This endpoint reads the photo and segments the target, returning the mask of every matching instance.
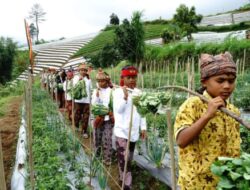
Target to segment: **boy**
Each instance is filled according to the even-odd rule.
[[[131,106],[133,106],[132,100],[132,96],[141,91],[136,88],[137,74],[138,72],[136,68],[132,66],[127,66],[122,69],[121,74],[121,80],[120,84],[122,87],[115,90],[113,94],[113,107],[115,120],[114,133],[116,140],[116,146],[117,150],[118,162],[120,181],[122,182],[123,178],[125,162],[125,155],[128,138],[129,132],[129,125],[131,118]],[[141,117],[137,111],[135,105],[133,108],[133,113],[131,134],[128,162],[125,180],[124,183],[125,184],[124,189],[129,190],[132,186],[131,163],[132,160],[136,142],[139,138],[139,131],[140,133],[139,127],[141,127],[141,135],[143,140],[146,135],[146,119]],[[133,89],[132,93],[127,90],[127,88]]]

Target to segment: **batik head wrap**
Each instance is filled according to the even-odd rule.
[[[212,76],[214,76],[224,74],[232,74],[236,76],[236,65],[232,58],[231,54],[228,52],[214,56],[207,54],[202,54],[200,60],[201,66],[200,64],[200,69],[201,81],[203,81]]]
[[[87,64],[83,63],[78,66],[78,70],[84,69],[88,70],[88,68]]]
[[[109,81],[110,79],[110,77],[106,74],[108,73],[102,72],[104,71],[100,68],[99,67],[98,72],[96,76],[96,80],[105,80]]]

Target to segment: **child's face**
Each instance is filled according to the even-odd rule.
[[[97,80],[98,84],[99,87],[102,88],[107,88],[108,86],[108,81],[106,80]]]
[[[82,77],[86,76],[86,75],[88,71],[87,69],[83,68],[82,67],[79,71],[79,72]]]
[[[132,89],[136,87],[137,77],[138,76],[127,76],[123,78],[124,80],[124,85],[127,86],[127,87]]]
[[[223,74],[221,75],[213,76],[207,79],[202,83],[204,87],[206,87],[207,92],[214,98],[218,96],[219,96],[224,100],[228,99],[233,91],[235,87],[235,81],[236,77],[232,74]]]

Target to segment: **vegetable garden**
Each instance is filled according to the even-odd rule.
[[[65,189],[108,189],[110,182],[116,184],[114,175],[113,177],[110,169],[103,166],[100,161],[95,158],[91,152],[91,142],[88,150],[79,137],[77,131],[69,126],[62,113],[58,112],[56,102],[53,102],[49,93],[41,89],[37,79],[35,79],[35,83],[31,89],[27,82],[23,107],[22,116],[25,121],[23,124],[28,135],[32,133],[33,137],[28,138],[26,146],[28,154],[29,160],[32,159],[33,163],[27,161],[19,163],[17,170],[25,169],[23,175],[18,177],[24,178],[25,188],[30,189]],[[176,146],[172,144],[172,139],[169,139],[172,127],[176,112],[179,106],[190,94],[183,92],[177,92],[172,90],[164,91],[159,88],[165,85],[170,85],[187,86],[191,91],[198,87],[199,79],[194,59],[190,58],[188,63],[180,62],[176,61],[175,66],[171,68],[168,65],[161,67],[154,62],[145,67],[138,79],[138,85],[145,91],[133,101],[141,114],[146,116],[149,128],[148,138],[146,142],[140,141],[137,145],[134,159],[136,164],[150,172],[155,177],[165,183],[169,186],[173,185],[171,179],[171,165],[175,164],[177,169],[177,162],[171,164],[171,159],[177,161]],[[223,178],[219,185],[220,189],[236,187],[239,189],[249,189],[249,183],[245,181],[249,180],[249,163],[247,158],[249,157],[249,146],[250,140],[248,131],[245,127],[241,126],[242,144],[242,158],[235,159],[220,158],[211,169],[216,173]],[[249,92],[250,76],[243,62],[239,61],[239,71],[237,81],[237,89],[233,95],[231,101],[242,109],[244,113],[249,110]],[[107,70],[115,84],[119,77],[116,70],[114,69]],[[2,94],[7,93],[7,87],[1,91]],[[125,63],[120,63],[117,67],[118,70]],[[32,147],[28,147],[30,139],[32,139]],[[31,108],[31,93],[32,95],[32,110],[28,110]],[[118,185],[112,189],[119,189]],[[95,71],[91,74],[95,76]],[[32,132],[30,126],[32,122]],[[250,118],[244,118],[246,121]],[[238,166],[242,166],[240,170]]]

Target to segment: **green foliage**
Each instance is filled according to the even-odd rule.
[[[115,43],[119,51],[122,58],[130,60],[133,63],[139,63],[142,58],[143,58],[144,54],[145,45],[144,38],[144,32],[143,25],[141,21],[142,12],[134,12],[132,18],[131,22],[129,22],[126,18],[123,22],[115,31],[116,36],[115,37]]]
[[[106,44],[101,51],[94,55],[90,55],[86,57],[86,58],[90,59],[93,66],[97,68],[99,67],[104,68],[112,66],[116,66],[120,59],[120,55],[117,49],[114,44]]]
[[[1,37],[0,40],[0,84],[5,84],[6,82],[11,80],[11,75],[12,73],[15,56],[17,52],[17,46],[15,42],[10,38],[5,38]]]
[[[162,47],[151,46],[147,46],[145,54],[145,60],[149,60],[149,61],[153,60],[157,61],[168,60],[168,62],[175,62],[177,57],[178,59],[179,57],[179,61],[187,61],[188,57],[196,57],[195,62],[198,62],[198,57],[199,57],[201,53],[218,54],[223,53],[221,52],[229,51],[232,55],[235,61],[236,59],[244,57],[244,50],[246,50],[246,63],[248,63],[250,63],[250,45],[249,40],[241,40],[231,39],[221,43],[205,43],[198,45],[194,43],[172,43],[165,45]],[[174,66],[174,63],[170,65]],[[246,64],[246,68],[248,65]]]
[[[156,93],[150,92],[144,92],[140,95],[136,96],[133,97],[133,103],[136,107],[139,114],[144,117],[145,116],[149,113],[153,113],[154,114],[158,112],[160,112],[160,110],[163,106],[167,104],[171,97],[171,95],[166,92],[154,92]]]
[[[100,186],[101,190],[106,190],[107,184],[107,176],[103,167],[100,167],[100,168],[97,173],[98,181],[98,182]]]
[[[39,89],[33,88],[32,117],[33,139],[33,144],[32,148],[34,156],[34,168],[36,175],[35,185],[36,189],[51,189],[66,190],[71,189],[69,186],[70,182],[67,177],[67,172],[72,168],[81,168],[81,165],[77,165],[76,160],[76,156],[79,152],[80,148],[80,145],[75,136],[73,136],[70,130],[65,127],[59,115],[58,116],[57,106],[50,98],[49,94],[45,91]],[[82,178],[74,182],[78,189],[86,189],[86,185],[82,184]],[[69,168],[65,165],[65,161],[71,163],[71,167]],[[77,177],[79,174],[80,170],[75,170]],[[27,189],[30,189],[30,185],[28,181]],[[65,157],[61,155],[65,153]]]
[[[229,25],[219,26],[198,26],[198,31],[205,31],[218,32],[222,32],[233,31],[242,30],[250,28],[250,22],[241,22],[241,23]]]
[[[17,55],[15,57],[14,63],[14,67],[12,73],[12,78],[16,78],[23,72],[28,68],[29,62],[29,52],[27,51],[17,51]]]
[[[70,88],[72,95],[73,98],[78,100],[83,98],[87,97],[87,94],[85,80],[84,79],[80,80],[71,90]]]
[[[103,31],[107,31],[112,30],[113,31],[118,27],[120,26],[117,25],[105,25],[107,26],[103,29],[101,30]]]
[[[245,128],[247,127],[241,126],[240,127],[240,134],[242,142],[241,145],[241,149],[242,151],[247,153],[250,154],[250,136],[249,129]],[[249,120],[248,121],[249,123]]]
[[[115,35],[113,30],[108,30],[110,31],[104,31],[99,34],[90,42],[83,47],[73,55],[73,59],[74,57],[83,56],[88,56],[95,53],[99,51],[107,44],[112,44],[114,39],[114,37]]]
[[[91,106],[91,111],[94,116],[103,116],[108,115],[109,111],[109,108],[108,108],[101,104],[95,104]]]
[[[14,84],[8,83],[7,83],[3,86],[0,85],[0,96],[1,98],[11,96],[18,96],[23,94],[24,88],[24,83],[22,81],[18,81],[18,82]]]
[[[119,19],[117,15],[113,13],[110,15],[110,24],[113,25],[119,25]]]
[[[245,77],[239,76],[237,80],[237,85],[236,89],[233,94],[233,101],[236,106],[243,109],[243,110],[248,111],[250,110],[250,79],[249,74],[247,74],[243,76]]]
[[[161,39],[162,38],[164,43],[168,43],[172,41],[180,40],[182,35],[182,32],[180,27],[176,25],[170,24],[169,24],[167,28],[164,29],[161,35]]]
[[[173,19],[174,23],[175,23],[180,26],[182,30],[186,32],[187,37],[189,41],[192,39],[191,33],[196,32],[197,30],[197,24],[201,22],[202,16],[200,15],[196,15],[195,7],[193,6],[189,9],[186,5],[182,4],[176,9],[176,14],[174,14],[174,18]]]
[[[157,168],[159,168],[162,166],[162,162],[164,158],[166,153],[168,150],[168,143],[163,140],[159,138],[155,132],[149,134],[147,139],[146,140],[146,145],[147,155],[145,155],[145,158],[149,160],[154,163]]]
[[[250,10],[250,3],[248,3],[242,6],[238,9],[235,10],[236,12],[241,11],[246,11]]]
[[[169,24],[170,21],[171,23],[171,21],[160,18],[158,19],[157,19],[150,21],[145,21],[144,24],[147,25],[152,25],[150,24],[154,25],[157,24],[158,26],[158,24],[162,25]]]
[[[241,157],[239,158],[235,158],[219,157],[217,161],[213,163],[211,167],[211,171],[216,175],[220,177],[220,180],[218,184],[217,189],[221,190],[226,189],[233,189],[246,190],[250,189],[250,155],[246,153],[242,153]]]

